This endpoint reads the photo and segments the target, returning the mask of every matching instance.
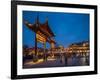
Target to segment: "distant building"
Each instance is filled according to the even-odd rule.
[[[70,45],[68,45],[70,46],[66,49],[67,53],[72,54],[74,53],[78,55],[84,55],[82,56],[89,55],[90,52],[89,41],[83,41],[85,42],[74,43]]]
[[[31,55],[35,54],[35,47],[31,47],[33,48],[29,48],[23,49],[24,56],[25,55]],[[44,50],[43,48],[37,47],[37,53],[38,55],[42,55]],[[47,52],[47,49],[46,50]]]

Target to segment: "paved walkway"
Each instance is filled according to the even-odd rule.
[[[37,68],[50,67],[56,67],[69,66],[84,66],[89,64],[86,64],[90,62],[88,60],[86,63],[86,57],[72,57],[74,58],[70,57],[72,58],[67,58],[67,59],[66,63],[64,57],[63,58],[57,58],[59,59],[51,58],[47,59],[47,61],[43,61],[43,59],[40,59],[36,62],[31,61],[33,60],[26,61],[24,64],[24,68]]]
[[[60,67],[65,65],[66,64],[62,63],[60,59],[48,59],[47,61],[43,61],[43,59],[39,59],[37,62],[33,62],[32,60],[25,62],[24,67],[25,68],[35,68],[39,67],[37,68],[46,67],[55,67],[59,66]]]

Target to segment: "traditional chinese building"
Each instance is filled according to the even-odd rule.
[[[85,42],[74,43],[70,45],[67,49],[67,53],[71,54],[76,53],[74,54],[85,56],[85,55],[89,55],[90,50],[89,46],[89,42],[87,41],[83,41]]]
[[[50,28],[49,24],[48,23],[48,19],[46,19],[45,23],[41,23],[39,22],[39,18],[38,16],[34,24],[30,24],[28,21],[24,21],[25,25],[31,30],[34,32],[35,36],[34,35],[35,42],[35,46],[34,44],[35,48],[35,55],[37,56],[38,55],[37,52],[37,44],[38,42],[42,43],[44,47],[43,46],[44,50],[43,54],[44,52],[44,59],[46,59],[46,51],[45,53],[46,47],[46,42],[50,43],[51,49],[52,50],[54,47],[55,49],[55,44],[56,44],[55,40],[52,38],[55,36],[51,29]],[[53,54],[52,51],[51,52],[51,54]]]

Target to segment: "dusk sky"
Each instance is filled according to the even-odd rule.
[[[62,13],[58,12],[60,13],[52,12],[41,12],[27,11],[23,11],[23,19],[27,21],[32,24],[36,22],[35,21],[37,17],[38,14],[40,23],[44,23],[45,22],[47,17],[48,17],[48,23],[51,29],[55,35],[55,37],[54,38],[57,43],[57,44],[61,45],[65,47],[69,47],[67,46],[75,42],[80,42],[89,40],[89,14],[73,13]],[[34,34],[36,33],[32,32],[29,28],[28,29],[24,23],[23,25],[23,45],[28,45],[29,47],[33,47],[34,45]],[[38,43],[38,47],[42,47],[42,44],[40,43]],[[50,46],[48,42],[47,44],[47,48],[51,47]]]

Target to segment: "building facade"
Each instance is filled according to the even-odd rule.
[[[74,54],[84,56],[89,56],[90,51],[89,42],[90,41],[83,41],[85,42],[74,43],[70,45],[69,46],[66,50],[67,52],[67,54]]]

